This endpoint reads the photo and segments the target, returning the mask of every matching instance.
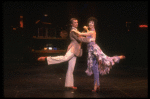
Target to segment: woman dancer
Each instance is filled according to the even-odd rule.
[[[103,53],[101,49],[95,42],[96,41],[92,42],[91,42],[87,44],[88,54],[87,63],[88,67],[87,65],[87,70],[85,71],[89,77],[90,76],[94,73],[94,90],[91,91],[94,92],[95,92],[100,89],[99,74],[100,73],[102,75],[108,74],[110,70],[115,63],[116,61],[117,63],[121,60],[119,59],[123,59],[126,57],[124,56],[123,55],[110,57]],[[98,20],[94,17],[90,17],[88,20],[88,27],[84,26],[83,28],[87,30],[87,33],[82,33],[78,31],[74,30],[71,31],[73,31],[79,35],[82,36],[86,36],[88,38],[92,38],[96,39],[96,33],[95,28],[97,21]],[[89,31],[88,29],[89,26]]]

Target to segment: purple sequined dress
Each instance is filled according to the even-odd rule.
[[[99,46],[94,42],[91,42],[87,44],[88,53],[87,64],[87,70],[85,71],[88,76],[91,76],[93,73],[92,69],[94,56],[99,58],[99,61],[100,59],[102,63],[103,64],[99,65],[98,70],[99,68],[99,73],[102,75],[109,74],[109,72],[112,67],[116,62],[119,63],[120,59],[118,56],[114,56],[110,57],[104,54]],[[90,36],[88,36],[88,38],[93,38]]]

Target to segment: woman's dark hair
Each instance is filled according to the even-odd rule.
[[[91,21],[94,21],[94,25],[96,28],[97,22],[98,20],[94,17],[90,17],[89,19],[88,17],[87,24]]]

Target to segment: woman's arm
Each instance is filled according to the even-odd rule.
[[[77,40],[78,41],[86,43],[88,43],[92,41],[93,41],[93,39],[91,40],[90,38],[82,37],[77,36],[75,32],[73,31],[71,31],[70,34],[70,36]]]
[[[92,36],[94,32],[92,31],[87,32],[83,33],[80,32],[76,30],[71,30],[73,31],[79,35],[82,36]]]

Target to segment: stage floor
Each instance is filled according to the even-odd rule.
[[[93,75],[91,76],[87,76],[84,71],[86,70],[86,63],[84,62],[79,62],[77,63],[74,71],[74,74],[75,86],[79,88],[76,90],[66,90],[64,86],[65,84],[65,79],[67,68],[67,63],[63,63],[49,66],[45,64],[36,62],[38,63],[4,63],[4,71],[3,69],[4,76],[3,85],[4,93],[4,97],[6,98],[10,97],[11,98],[121,98],[143,98],[148,97],[148,69],[146,68],[141,68],[144,66],[138,66],[128,65],[118,64],[113,67],[110,72],[109,75],[101,76],[100,77],[100,90],[98,93],[94,93],[91,91],[93,88],[93,81],[94,83]]]

